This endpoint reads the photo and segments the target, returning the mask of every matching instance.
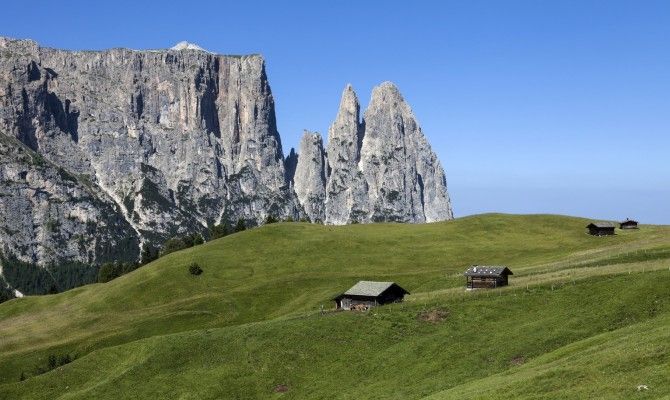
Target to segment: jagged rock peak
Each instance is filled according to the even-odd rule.
[[[202,51],[210,53],[212,52],[210,52],[201,47],[196,44],[185,41],[181,41],[174,46],[169,49],[172,50],[178,51],[183,50],[195,50]]]
[[[345,88],[337,116],[330,128],[327,157],[330,170],[330,175],[326,185],[326,222],[334,224],[389,221],[408,222],[431,222],[453,218],[444,172],[437,157],[430,147],[409,106],[396,86],[390,82],[384,82],[373,89],[370,103],[366,109],[363,121],[359,122],[359,108],[358,101],[350,85]]]
[[[325,190],[327,178],[327,167],[326,156],[321,135],[316,132],[305,131],[301,140],[293,182],[296,195],[305,212],[312,221],[324,221],[325,213]]]
[[[351,84],[347,84],[342,94],[339,108],[338,117],[354,116],[358,117],[360,106],[358,98],[356,93]]]

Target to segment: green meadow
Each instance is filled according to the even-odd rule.
[[[0,304],[0,399],[439,399],[670,398],[670,226],[643,226],[637,231],[619,231],[612,238],[586,235],[586,219],[561,216],[487,214],[429,225],[384,224],[329,226],[301,223],[277,223],[241,232],[166,256],[109,283],[89,285],[55,295],[20,298]],[[360,312],[336,312],[331,298],[362,279],[394,281],[411,292],[404,302]],[[514,273],[507,288],[465,292],[463,272],[470,264],[507,265]],[[202,267],[202,275],[190,275],[187,267],[195,261]],[[66,356],[73,361],[59,365],[48,365]]]

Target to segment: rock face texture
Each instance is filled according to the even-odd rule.
[[[133,228],[129,232],[144,245],[157,246],[170,237],[190,232],[206,232],[208,225],[223,223],[234,224],[239,218],[253,224],[263,220],[270,214],[277,218],[301,218],[300,209],[286,181],[281,143],[276,127],[274,104],[262,57],[255,55],[241,57],[216,55],[185,46],[181,50],[139,51],[120,49],[72,52],[39,47],[34,41],[0,38],[0,135],[17,139],[28,148],[81,181],[89,182],[108,205],[115,205],[117,218]],[[62,251],[57,246],[48,254],[25,242],[30,249],[23,252],[7,244],[1,252],[14,255],[22,261],[45,265],[74,260],[99,264],[106,259],[100,253],[90,254],[88,249],[96,239],[88,235],[86,249]],[[26,217],[36,220],[41,213]],[[15,197],[11,193],[1,198]]]
[[[298,201],[303,207],[312,222],[323,222],[325,215],[325,198],[326,172],[327,168],[324,148],[322,139],[319,133],[305,132],[302,138],[300,145],[299,154],[293,178],[293,185]]]
[[[65,264],[78,275],[77,280],[66,274],[57,290],[91,280],[86,268],[111,260],[136,261],[143,250],[157,248],[170,237],[191,233],[207,234],[209,226],[220,224],[234,225],[240,219],[254,226],[270,216],[279,219],[308,219],[333,224],[381,221],[425,222],[452,218],[443,170],[398,90],[388,82],[377,88],[362,122],[358,100],[350,85],[345,89],[335,122],[330,126],[327,152],[320,135],[306,132],[298,151],[284,158],[276,122],[274,102],[261,55],[231,56],[212,54],[191,43],[181,43],[172,49],[144,51],[114,49],[103,51],[65,51],[40,47],[34,41],[0,38],[0,253],[0,288],[18,289],[17,278],[10,273],[21,266],[60,272]]]
[[[11,282],[11,288],[26,293],[45,293],[53,287],[59,291],[90,282],[95,276],[95,270],[89,267],[94,263],[120,261],[135,261],[139,255],[139,236],[121,213],[117,204],[96,186],[51,163],[15,139],[0,134],[0,248],[4,249],[0,257],[0,290],[7,285],[4,280]]]
[[[294,182],[295,189],[309,187],[309,193],[320,193],[325,186],[325,218],[314,210],[321,211],[320,196],[298,195],[298,200],[310,217],[334,224],[394,221],[401,222],[430,222],[451,219],[453,215],[444,172],[435,154],[431,149],[410,108],[396,87],[388,81],[373,89],[371,100],[362,121],[360,121],[358,99],[350,85],[345,88],[335,122],[330,127],[326,158],[322,164],[314,154],[317,146],[313,145],[313,134],[305,134],[298,159],[299,166],[305,152],[311,169],[326,168],[325,183],[313,175],[295,173]]]

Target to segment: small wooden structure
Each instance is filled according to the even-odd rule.
[[[508,276],[513,274],[511,270],[504,266],[487,266],[473,265],[465,271],[464,275],[466,278],[466,287],[469,291],[471,289],[488,288],[495,288],[508,285]]]
[[[393,282],[360,281],[345,292],[332,299],[335,301],[337,309],[351,310],[366,310],[372,307],[385,304],[402,301],[405,295],[410,293]]]
[[[620,225],[620,229],[638,229],[638,222],[627,218],[626,220],[621,222]]]
[[[606,222],[600,221],[602,222],[593,222],[585,227],[589,230],[589,234],[599,236],[614,235],[615,225],[610,222]]]

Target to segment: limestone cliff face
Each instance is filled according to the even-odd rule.
[[[15,139],[0,134],[0,250],[0,291],[7,285],[18,294],[44,293],[53,286],[57,290],[63,290],[95,280],[95,269],[91,269],[91,264],[116,261],[136,261],[139,255],[139,235],[122,215],[117,204],[105,193],[92,183],[50,162]],[[48,271],[41,271],[40,267],[47,267]]]
[[[364,128],[360,121],[360,107],[358,99],[351,85],[347,85],[343,92],[338,113],[335,120],[329,129],[327,150],[330,175],[326,187],[327,196],[325,221],[330,224],[344,224],[354,221],[358,222],[358,216],[363,217],[365,213],[367,193],[367,188],[361,172],[358,167],[361,147],[364,135]]]
[[[280,218],[296,212],[285,181],[281,143],[276,127],[273,98],[267,80],[263,59],[259,56],[222,56],[196,50],[136,51],[119,49],[97,52],[71,52],[38,47],[34,42],[0,39],[0,102],[0,131],[17,138],[50,161],[72,172],[89,178],[119,204],[128,220],[143,236],[170,235],[204,228],[208,224],[241,218],[253,221],[262,220],[271,209]]]
[[[180,50],[143,51],[116,49],[104,51],[64,51],[39,47],[34,41],[0,38],[0,135],[15,138],[47,161],[81,180],[87,181],[115,207],[116,216],[132,227],[131,232],[144,245],[157,246],[169,237],[189,232],[206,231],[208,224],[234,223],[240,218],[252,223],[260,222],[270,214],[277,218],[301,218],[300,209],[286,181],[281,143],[276,126],[274,102],[261,56],[222,56],[187,47]],[[33,258],[7,245],[2,251],[41,265],[72,259],[88,260],[96,263],[104,259],[82,250],[78,254],[57,250],[49,255],[32,247]]]
[[[196,232],[206,233],[209,226],[221,223],[233,225],[241,218],[249,224],[262,223],[267,217],[303,219],[334,224],[381,221],[423,222],[452,218],[444,173],[407,104],[393,84],[386,83],[375,89],[363,121],[358,100],[350,85],[345,88],[337,117],[330,128],[327,152],[319,134],[306,132],[299,149],[284,159],[276,122],[274,102],[261,55],[231,56],[212,54],[192,44],[181,44],[171,49],[148,51],[117,49],[102,51],[66,51],[40,47],[34,41],[0,38],[0,251],[0,290],[12,285],[6,271],[21,265],[47,269],[67,265],[77,270],[78,281],[65,277],[70,286],[92,278],[80,269],[113,260],[136,261],[144,248],[157,248],[169,237]]]
[[[345,88],[335,122],[330,126],[327,156],[322,165],[329,166],[325,186],[325,223],[337,224],[392,221],[403,222],[429,222],[452,219],[453,215],[444,172],[439,161],[424,136],[410,108],[396,87],[391,82],[385,82],[373,90],[370,104],[365,112],[364,119],[360,121],[358,100],[350,85]],[[294,187],[310,187],[312,192],[320,192],[321,180],[307,174],[294,177]],[[298,196],[300,202],[306,210],[314,208],[318,198]],[[302,156],[301,152],[298,156],[298,165]],[[314,168],[322,168],[317,162]]]
[[[293,178],[294,184],[294,189],[298,200],[303,207],[305,212],[312,222],[323,222],[325,215],[325,190],[327,165],[321,135],[317,133],[305,132],[300,143],[299,154]]]

